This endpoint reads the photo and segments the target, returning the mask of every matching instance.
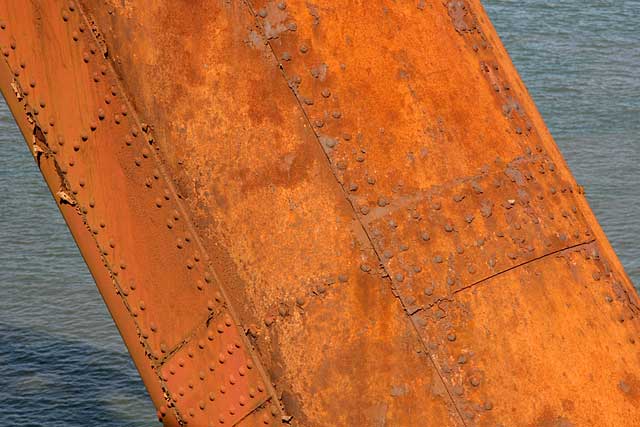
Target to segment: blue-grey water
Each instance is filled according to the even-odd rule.
[[[155,424],[154,409],[86,267],[4,103],[0,101],[0,305],[0,409],[4,426],[147,426]],[[579,182],[586,187],[588,199],[634,283],[640,284],[640,118],[640,0],[487,0],[484,4]]]

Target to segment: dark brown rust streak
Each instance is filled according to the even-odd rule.
[[[444,377],[432,357],[427,345],[422,338],[416,326],[407,314],[406,319],[411,325],[425,354],[427,354],[434,370],[438,375],[456,412],[461,423],[464,427],[468,427],[460,409],[456,403]],[[342,192],[344,197],[352,208],[355,217],[368,240],[387,278],[392,277],[382,261],[382,257],[376,248],[374,243],[357,212],[357,208],[350,199],[346,190],[339,180],[331,166],[331,160],[323,148],[322,150],[331,171]],[[306,112],[298,95],[293,88],[287,85],[294,97],[304,119],[313,131],[316,140],[322,149],[322,144],[319,136]],[[254,21],[256,28],[264,35],[257,20],[257,15],[251,5],[247,0],[243,0]],[[265,38],[265,42],[277,63],[281,63],[269,40]],[[286,83],[289,79],[284,69],[279,66],[281,75]],[[408,313],[408,309],[399,297],[395,296],[402,306],[403,313]]]
[[[231,305],[227,303],[229,300],[227,292],[222,282],[218,277],[215,271],[211,266],[211,261],[201,239],[193,226],[191,219],[181,201],[175,188],[174,181],[166,171],[163,164],[155,150],[150,150],[151,156],[159,170],[162,177],[166,180],[169,190],[174,198],[189,230],[194,238],[196,244],[205,257],[208,270],[218,285],[230,315],[236,327],[240,329],[241,323],[237,314]],[[106,42],[94,21],[86,11],[84,6],[80,5],[79,12],[88,27],[96,43],[101,49],[113,74],[117,77],[116,84],[128,108],[132,113],[132,119],[144,133],[148,133],[148,126],[143,124],[138,113],[125,90],[118,73],[109,56]],[[269,377],[261,362],[259,355],[254,349],[246,335],[243,332],[239,334],[248,352],[254,361],[273,402],[279,402],[277,406],[282,416],[286,414]],[[166,394],[166,385],[162,379],[159,370],[162,365],[161,363],[155,367],[158,378]],[[186,338],[171,353],[172,355],[176,352],[190,340]],[[148,142],[152,142],[153,138],[148,138]],[[207,318],[205,326],[211,319]],[[161,360],[166,361],[167,357]]]

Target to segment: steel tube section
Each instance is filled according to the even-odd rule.
[[[542,120],[479,1],[304,1],[236,0],[120,1],[8,0],[0,3],[0,86],[33,155],[83,255],[158,410],[158,416],[166,425],[431,426],[640,426],[639,302],[635,291]]]

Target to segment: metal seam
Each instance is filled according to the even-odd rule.
[[[245,333],[240,328],[241,323],[238,316],[229,301],[226,290],[218,276],[210,264],[210,259],[199,236],[196,232],[192,222],[175,189],[173,181],[165,170],[164,164],[160,160],[160,155],[154,150],[150,150],[151,156],[155,162],[161,175],[167,183],[167,186],[173,197],[184,218],[188,228],[201,252],[206,258],[207,268],[218,285],[221,293],[226,303],[226,307],[230,315],[233,320],[241,340],[242,340],[248,353],[252,358],[272,399],[277,401],[277,394],[256,350],[252,346]],[[139,128],[143,129],[142,123],[136,110],[130,100],[122,84],[118,73],[113,65],[111,58],[105,49],[104,53],[113,75],[117,77],[115,83],[118,87],[124,101],[131,112],[132,119]],[[82,18],[91,30],[91,35],[98,46],[104,47],[106,43],[93,19],[89,19],[89,14],[85,11],[85,7],[81,4],[78,9]],[[283,417],[285,415],[283,408],[277,405]],[[191,336],[200,327],[195,327]],[[186,340],[182,345],[190,341]],[[177,352],[180,348],[175,349]]]
[[[343,185],[341,184],[331,166],[331,160],[322,147],[319,136],[311,124],[311,122],[302,104],[300,99],[293,89],[289,87],[304,118],[304,119],[312,130],[317,143],[319,144],[326,159],[329,167],[345,198],[352,208],[355,217],[368,240],[380,264],[388,277],[392,277],[382,261],[382,258],[376,249],[372,239],[359,216],[355,207],[349,198]],[[455,409],[460,421],[464,427],[468,427],[457,404],[453,398],[453,396],[442,374],[439,370],[417,328],[408,315],[405,318],[414,330],[423,349],[428,356],[433,368],[438,375],[449,398]],[[256,14],[248,0],[243,0],[249,12],[252,16],[255,26],[260,29],[259,23],[256,19]],[[270,42],[266,39],[266,44],[278,64],[280,62],[278,57]],[[281,75],[287,83],[288,80],[286,73],[282,67],[279,66]],[[397,298],[403,308],[402,312],[407,313],[406,307],[399,298]]]
[[[154,366],[153,359],[150,355],[153,353],[150,347],[142,337],[141,332],[141,328],[136,319],[127,300],[122,292],[122,288],[109,262],[106,258],[97,240],[93,234],[86,218],[86,215],[82,212],[82,208],[76,202],[73,208],[76,213],[80,217],[85,228],[96,247],[101,261],[111,280],[113,286],[137,330],[137,334],[139,339],[139,343],[144,349],[145,355],[151,363],[151,371],[156,375],[161,388],[166,397],[167,388],[160,374],[160,369],[161,365]],[[60,186],[62,190],[67,190],[73,193],[72,185],[61,172],[57,159],[53,155],[47,156],[45,158],[51,157],[53,164],[53,168],[60,179]],[[40,127],[37,118],[31,117],[25,110],[25,118],[29,123],[33,122],[35,127]],[[183,418],[176,407],[172,408],[176,416],[177,421],[182,424]],[[5,60],[5,64],[11,72],[11,65]],[[37,161],[38,169],[42,172],[41,163]],[[171,352],[176,352],[180,348],[176,348]],[[34,152],[30,151],[35,160]],[[59,203],[54,196],[54,202]],[[47,146],[46,136],[43,135]],[[23,109],[27,106],[23,104]],[[17,101],[22,104],[21,100]]]
[[[527,261],[523,262],[519,264],[506,269],[487,277],[482,279],[463,287],[453,291],[453,296],[461,292],[469,289],[479,285],[491,279],[516,269],[541,260],[559,253],[564,251],[573,249],[594,243],[598,240],[594,238],[589,240],[562,248],[554,250]]]

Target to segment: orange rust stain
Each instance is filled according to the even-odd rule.
[[[16,0],[0,4],[0,86],[109,307],[165,425],[411,426],[426,423],[447,426],[524,425],[554,427],[639,424],[637,351],[639,303],[637,296],[478,1],[414,2],[358,1],[346,7],[328,1],[166,2],[162,4],[94,0],[23,3]]]

